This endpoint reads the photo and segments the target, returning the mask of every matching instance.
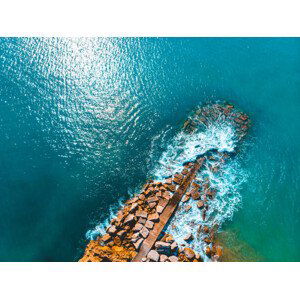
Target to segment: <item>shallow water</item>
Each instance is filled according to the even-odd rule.
[[[300,39],[194,39],[38,39],[13,39],[1,38],[0,43],[0,131],[1,149],[0,190],[0,259],[4,261],[73,261],[82,254],[87,232],[109,217],[110,211],[122,197],[128,196],[148,178],[154,175],[159,161],[178,134],[181,124],[195,107],[210,100],[223,99],[233,101],[252,118],[253,125],[238,161],[238,168],[247,175],[247,181],[238,192],[240,196],[232,220],[225,221],[222,230],[235,231],[239,240],[265,261],[300,261],[300,247],[299,161]]]

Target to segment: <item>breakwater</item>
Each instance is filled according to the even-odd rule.
[[[221,172],[225,164],[235,156],[239,144],[247,133],[250,123],[248,116],[236,109],[230,104],[214,104],[200,108],[190,115],[183,125],[182,132],[184,138],[196,142],[201,140],[208,128],[213,132],[222,123],[222,130],[220,135],[212,135],[211,145],[203,149],[197,144],[191,149],[185,151],[184,146],[180,149],[183,153],[177,161],[176,166],[166,165],[166,170],[159,180],[149,180],[143,187],[141,192],[125,202],[122,208],[106,228],[106,233],[89,242],[84,254],[80,261],[87,262],[115,261],[116,262],[135,261],[173,262],[178,261],[220,261],[222,256],[222,248],[214,243],[215,234],[222,223],[218,210],[221,206],[213,203],[218,200],[218,193],[224,191],[216,188],[212,178],[208,173],[212,174]],[[189,222],[189,215],[193,210],[193,216]],[[180,224],[182,220],[185,220],[183,229]],[[231,139],[229,143],[225,139],[229,135]]]

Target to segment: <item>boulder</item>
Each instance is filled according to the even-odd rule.
[[[191,197],[195,200],[199,199],[200,197],[200,193],[197,191],[193,190],[191,193]]]
[[[134,244],[135,249],[138,250],[139,250],[140,247],[143,241],[143,239],[141,238],[137,240]]]
[[[159,256],[161,257],[160,258],[159,261],[162,262],[166,262],[168,260],[168,256],[167,256],[163,254]]]
[[[172,251],[173,251],[177,250],[178,246],[179,245],[175,242],[173,242],[170,247]]]
[[[129,210],[130,212],[134,212],[137,208],[138,207],[138,203],[133,203],[130,208]]]
[[[178,262],[178,257],[174,256],[171,256],[167,259],[171,262]]]
[[[140,217],[138,221],[138,223],[143,224],[147,223],[146,222],[146,219],[141,217]]]
[[[159,199],[157,197],[153,196],[149,197],[147,200],[148,204],[159,201]]]
[[[135,242],[140,238],[139,233],[139,232],[132,234],[131,239],[132,242]]]
[[[135,232],[139,232],[143,227],[144,226],[140,223],[136,223],[134,227],[133,228],[134,233]]]
[[[194,239],[193,235],[190,233],[184,237],[185,242],[186,241],[190,241]]]
[[[173,180],[174,183],[180,185],[182,183],[182,179],[178,177],[174,177]]]
[[[117,230],[115,226],[114,225],[110,226],[107,230],[107,234],[108,233],[111,235],[115,234]]]
[[[163,194],[163,198],[166,198],[164,199],[169,200],[171,197],[170,193],[167,191],[166,190]]]
[[[118,232],[117,235],[118,236],[120,236],[118,237],[122,239],[125,235],[126,231],[124,230],[122,230]]]
[[[151,213],[148,217],[148,220],[155,222],[158,222],[159,220],[159,214],[158,213],[154,213],[152,215]]]
[[[111,240],[111,236],[108,234],[104,234],[106,235],[102,236],[102,238],[101,238],[103,242],[107,243],[107,242]]]
[[[134,214],[138,217],[147,218],[147,214],[148,215],[146,211],[143,211],[139,210]]]
[[[148,229],[152,229],[154,225],[154,223],[152,222],[153,221],[147,220],[145,224],[145,227]]]
[[[176,186],[172,184],[170,185],[168,185],[167,189],[172,192],[175,192],[176,190]]]
[[[172,184],[172,178],[169,178],[165,180],[165,184],[169,184],[168,185]]]
[[[143,227],[140,232],[140,233],[143,238],[147,238],[149,234],[149,230],[145,227]]]
[[[156,202],[153,202],[149,203],[149,208],[151,208],[151,209],[155,207],[157,204]]]
[[[134,215],[132,214],[130,214],[125,218],[124,223],[124,224],[128,224],[132,222],[133,220],[134,222]]]
[[[171,245],[170,243],[160,241],[156,241],[158,242],[155,242],[155,248],[158,249],[163,249],[167,250],[170,249]]]
[[[190,248],[184,248],[184,255],[190,260],[192,260],[195,256],[195,252]]]
[[[150,250],[147,256],[147,258],[151,260],[151,261],[158,262],[159,260],[159,258],[160,256],[158,252],[154,250]]]
[[[203,200],[199,200],[197,203],[197,207],[200,209],[201,209],[204,207],[204,203]]]
[[[139,197],[139,199],[143,201],[144,199],[145,201],[145,195],[144,194],[140,194]]]
[[[164,208],[163,206],[158,205],[156,208],[157,213],[160,214],[163,212]]]
[[[186,195],[182,198],[182,202],[187,202],[190,198],[190,197]]]
[[[165,242],[170,243],[170,244],[174,242],[174,239],[172,235],[167,235],[165,239]]]
[[[186,205],[184,209],[187,213],[191,208],[191,207],[192,206],[188,205],[187,206]]]

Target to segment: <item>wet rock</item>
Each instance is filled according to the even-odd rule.
[[[171,256],[167,259],[171,262],[178,262],[178,257],[174,256]]]
[[[139,197],[140,200],[144,201],[145,199],[145,195],[144,194],[140,194]]]
[[[130,210],[130,213],[134,212],[137,208],[138,207],[138,203],[133,203],[131,206],[129,212]]]
[[[165,239],[165,242],[169,243],[173,243],[174,241],[174,237],[173,239],[172,235],[167,235]]]
[[[210,244],[211,243],[211,239],[207,238],[205,238],[204,241],[205,243]]]
[[[163,212],[164,208],[164,207],[160,205],[159,204],[156,208],[157,213],[160,214]]]
[[[184,255],[190,260],[192,260],[195,256],[195,252],[190,248],[184,248]]]
[[[216,249],[216,256],[217,254],[220,258],[223,254],[223,251],[221,247],[219,246],[217,246]]]
[[[128,224],[134,221],[134,215],[133,214],[129,214],[125,219],[124,222],[124,224]]]
[[[142,238],[141,238],[137,240],[134,244],[135,249],[138,250],[139,250],[142,244],[143,240]]]
[[[111,235],[115,234],[117,231],[116,227],[114,225],[110,226],[107,230],[107,234],[108,233]]]
[[[143,227],[144,226],[140,223],[136,223],[134,227],[133,228],[134,233],[135,232],[139,232]]]
[[[138,221],[138,223],[142,224],[142,225],[146,223],[146,218],[144,218],[140,217]]]
[[[168,260],[168,256],[167,256],[163,254],[159,256],[161,257],[160,258],[159,261],[162,262],[166,262]]]
[[[139,211],[141,210],[138,211],[134,214],[138,217],[147,218],[148,215],[147,212],[143,211]]]
[[[209,231],[210,231],[208,226],[204,226],[203,229],[204,234],[205,233],[209,233]]]
[[[159,250],[159,249],[168,250],[170,249],[171,245],[170,243],[159,241],[158,240],[155,244],[155,248]]]
[[[201,200],[200,199],[197,203],[197,207],[200,209],[202,209],[204,206],[204,202]]]
[[[185,242],[186,241],[190,241],[194,239],[193,235],[190,233],[184,237]]]
[[[183,202],[187,202],[190,198],[189,196],[185,195],[182,199],[181,201]]]
[[[158,252],[154,250],[150,250],[147,256],[147,258],[151,260],[151,261],[158,262],[159,260],[159,258],[160,256]]]
[[[173,242],[170,247],[172,251],[176,251],[178,248],[178,244],[175,242]]]
[[[191,208],[190,204],[189,206],[188,204],[187,207],[186,205],[184,209],[186,213],[187,212],[191,209]]]
[[[118,232],[117,235],[117,236],[121,238],[121,239],[125,236],[126,232],[125,230],[122,230]]]
[[[198,191],[194,191],[194,189],[191,193],[191,197],[195,200],[199,199],[200,197],[200,193]]]
[[[106,235],[102,236],[102,238],[101,238],[103,242],[107,243],[107,242],[111,240],[111,236],[108,234],[104,234]]]
[[[145,224],[145,227],[149,229],[152,229],[154,225],[154,223],[152,221],[148,220],[147,220]]]
[[[143,238],[147,238],[149,234],[149,230],[145,227],[143,227],[140,232],[140,233]]]
[[[158,222],[159,220],[159,214],[158,213],[154,213],[152,215],[151,213],[148,217],[148,220],[155,222]]]
[[[151,198],[150,196],[147,200],[148,204],[155,202],[158,202],[159,200],[157,197],[153,196]]]

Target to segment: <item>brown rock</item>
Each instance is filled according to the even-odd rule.
[[[142,225],[146,223],[146,219],[141,217],[140,217],[138,221],[138,223],[142,224]]]
[[[138,217],[147,218],[148,215],[147,212],[143,211],[139,211],[141,210],[138,211],[134,214]]]
[[[182,202],[186,202],[191,198],[189,196],[185,195],[182,200]]]
[[[171,245],[170,243],[159,241],[158,240],[155,244],[155,248],[160,249],[170,249]]]
[[[114,225],[110,226],[107,230],[107,234],[108,233],[111,235],[115,234],[117,230],[115,226]]]
[[[147,238],[149,234],[149,230],[145,227],[143,227],[140,232],[140,233],[143,238]]]
[[[163,206],[158,205],[156,208],[156,212],[159,214],[161,214],[163,212],[164,208]]]
[[[164,199],[169,200],[171,197],[170,193],[167,191],[166,190],[163,194],[163,198],[166,198]]]
[[[182,183],[182,179],[178,177],[174,177],[173,180],[174,183],[180,185]]]
[[[184,253],[186,257],[190,260],[192,260],[195,256],[195,252],[190,248],[184,248]]]
[[[181,173],[184,175],[188,174],[188,170],[185,168],[184,168]]]
[[[171,262],[178,262],[178,257],[174,256],[171,256],[167,259]]]
[[[169,178],[165,180],[165,183],[169,185],[172,184],[172,178]]]
[[[154,225],[155,224],[151,221],[147,220],[145,224],[145,227],[149,229],[152,229]]]
[[[134,212],[137,208],[138,207],[138,203],[133,203],[130,208],[129,210],[130,212]]]
[[[150,209],[154,208],[157,204],[157,202],[151,202],[150,204],[149,202],[149,207]]]
[[[130,214],[125,218],[124,223],[124,224],[128,224],[132,222],[133,220],[134,222],[134,215],[132,214]]]
[[[165,242],[172,243],[174,242],[174,237],[173,239],[172,235],[167,235],[165,239]]]
[[[208,238],[205,238],[204,241],[205,243],[210,244],[211,242],[212,241]]]
[[[148,217],[148,220],[155,222],[158,222],[159,220],[159,214],[158,213],[154,213],[152,215],[151,213]]]
[[[184,237],[185,242],[186,241],[190,241],[194,239],[193,235],[190,233]]]
[[[144,199],[145,201],[145,195],[144,194],[140,194],[139,197],[139,199],[143,201]]]
[[[147,258],[151,260],[152,261],[157,262],[159,261],[159,257],[160,257],[158,252],[154,250],[150,250],[147,256]]]
[[[160,258],[159,261],[162,262],[166,262],[168,260],[168,256],[167,256],[163,254],[159,256],[161,257]]]
[[[188,206],[184,206],[186,207],[184,208],[187,213],[191,208],[191,206],[190,205],[186,205]]]
[[[167,189],[172,192],[175,192],[176,190],[176,186],[172,184],[170,185],[168,185]]]
[[[174,251],[178,248],[178,244],[175,242],[173,242],[170,247],[172,251]]]
[[[122,239],[125,235],[126,231],[124,230],[122,230],[118,232],[117,235],[118,236]]]
[[[102,236],[102,238],[101,238],[103,242],[107,243],[107,242],[111,240],[111,236],[108,234],[104,234],[106,235]]]
[[[192,198],[195,200],[199,199],[200,197],[200,193],[198,191],[194,191],[194,189],[191,193]]]
[[[204,234],[205,233],[209,233],[209,227],[208,226],[204,226],[203,229]]]
[[[143,227],[144,226],[140,223],[136,223],[134,227],[133,228],[134,233],[135,232],[139,232]]]
[[[204,202],[201,200],[200,199],[197,203],[197,207],[200,209],[202,209],[204,206]]]
[[[159,200],[157,197],[153,196],[151,198],[150,196],[147,200],[148,204],[155,202],[158,202]]]
[[[140,250],[139,249],[143,241],[143,239],[141,238],[139,239],[134,243],[134,248],[135,246],[136,250]]]

